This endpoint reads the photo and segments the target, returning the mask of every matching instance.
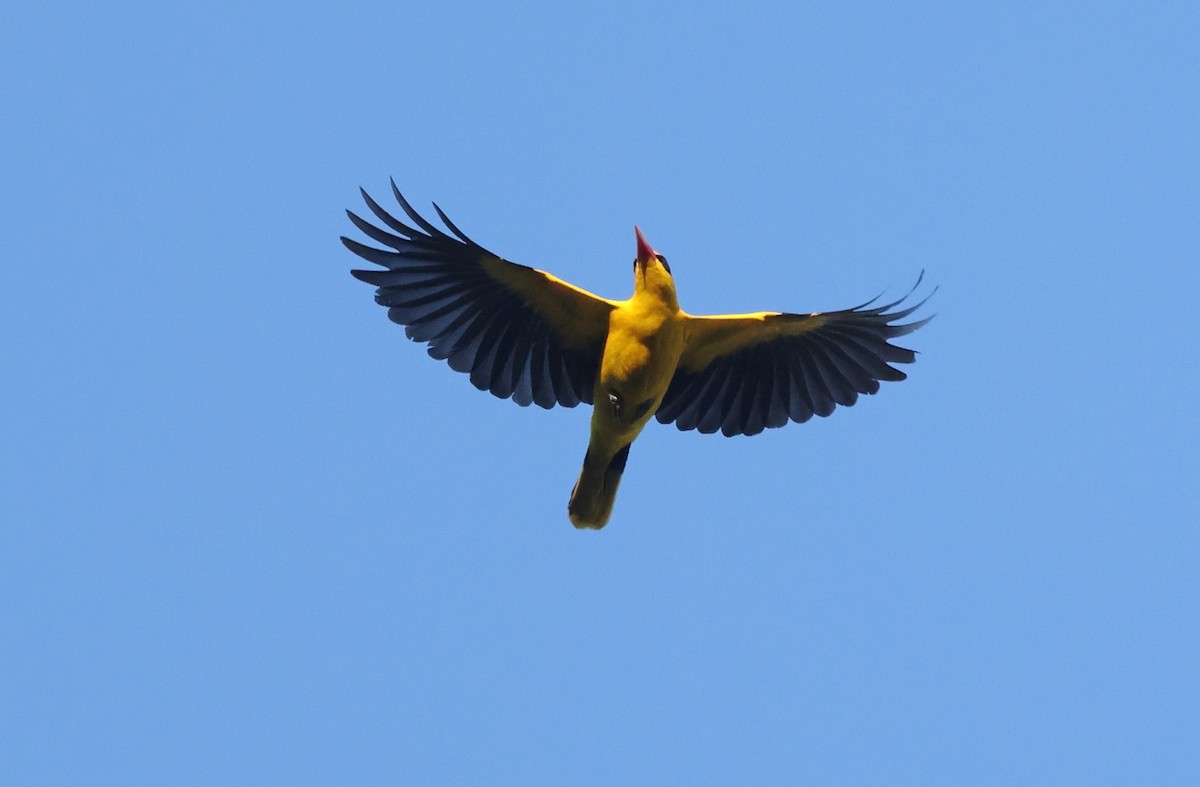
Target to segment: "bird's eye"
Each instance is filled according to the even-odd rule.
[[[664,256],[660,254],[656,254],[657,260],[661,263],[668,273],[671,273],[671,269],[669,264]]]

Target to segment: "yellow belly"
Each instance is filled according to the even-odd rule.
[[[684,347],[683,323],[678,313],[672,313],[663,307],[627,302],[613,312],[594,396],[593,436],[599,431],[615,443],[627,442],[639,432],[655,411],[673,376]],[[619,409],[611,403],[614,396],[622,405]]]

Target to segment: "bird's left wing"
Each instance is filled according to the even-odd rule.
[[[687,317],[687,343],[678,368],[655,416],[661,423],[674,423],[682,430],[698,429],[702,433],[722,432],[725,436],[758,434],[765,428],[781,427],[790,420],[803,423],[815,415],[828,416],[837,405],[854,405],[860,393],[873,394],[879,390],[879,382],[904,380],[907,375],[888,364],[914,362],[915,352],[892,344],[888,340],[914,331],[933,317],[896,325],[925,302],[896,311],[905,298],[878,308],[865,304],[851,309],[808,315],[772,312],[737,315]]]
[[[405,326],[408,338],[428,343],[430,356],[447,361],[454,370],[467,373],[476,387],[525,406],[535,403],[546,409],[558,404],[568,407],[591,402],[613,302],[596,296],[544,272],[504,260],[469,239],[434,205],[451,236],[418,215],[392,182],[394,197],[416,228],[403,224],[362,191],[365,203],[387,230],[376,226],[347,211],[356,228],[387,249],[376,248],[342,237],[344,245],[357,255],[387,270],[352,270],[354,277],[377,286],[376,301],[387,308],[390,320]]]

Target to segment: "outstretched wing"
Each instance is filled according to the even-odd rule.
[[[427,343],[430,356],[446,360],[455,371],[468,373],[474,386],[526,406],[533,403],[545,408],[591,402],[613,304],[542,271],[504,260],[467,238],[435,204],[434,208],[452,236],[420,217],[392,182],[393,195],[416,228],[403,224],[362,191],[366,205],[386,229],[376,226],[347,210],[350,219],[366,236],[388,248],[375,248],[342,236],[342,243],[355,254],[387,270],[351,270],[356,278],[377,286],[376,302],[388,308],[389,319],[405,326],[408,338]]]
[[[876,394],[880,381],[899,381],[907,376],[889,364],[914,362],[916,352],[891,344],[890,339],[912,332],[933,318],[896,325],[925,302],[894,311],[907,297],[873,309],[870,302],[851,309],[807,315],[769,312],[740,315],[688,317],[688,342],[678,368],[655,416],[661,423],[675,423],[680,430],[698,429],[702,433],[722,432],[725,436],[758,434],[765,428],[781,427],[791,420],[802,424],[814,415],[828,416],[837,405],[852,406],[860,394]]]

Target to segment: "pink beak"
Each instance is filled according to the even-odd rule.
[[[637,256],[636,260],[639,265],[644,266],[656,257],[656,253],[646,240],[640,228],[635,225],[635,232],[637,243]]]

